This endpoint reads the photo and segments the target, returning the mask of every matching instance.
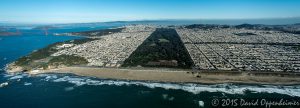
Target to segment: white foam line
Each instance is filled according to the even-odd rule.
[[[274,93],[283,94],[291,96],[295,96],[300,97],[300,85],[288,86],[265,85],[260,86],[248,85],[243,85],[223,84],[216,84],[212,85],[196,84],[191,83],[185,84],[163,83],[144,82],[138,81],[128,81],[108,80],[102,80],[92,79],[88,77],[67,76],[59,77],[58,76],[49,74],[51,75],[40,75],[42,76],[46,76],[45,79],[46,81],[61,82],[67,82],[77,85],[75,86],[90,85],[107,85],[124,86],[128,86],[132,85],[139,86],[144,86],[150,88],[163,88],[169,90],[169,89],[176,90],[182,90],[196,94],[198,94],[202,92],[220,92],[230,94],[243,94],[247,91],[250,91],[254,93]]]
[[[17,74],[15,75],[7,75],[4,77],[10,77],[9,80],[12,80],[21,79],[25,77],[28,77],[30,75],[26,74]]]
[[[75,86],[92,85],[99,86],[104,85],[125,86],[129,86],[133,85],[138,86],[144,86],[150,88],[163,88],[167,90],[171,89],[174,90],[182,90],[196,94],[198,94],[202,92],[219,92],[229,94],[245,94],[246,90],[254,93],[274,93],[283,94],[291,96],[295,96],[300,97],[300,85],[287,86],[265,85],[256,86],[254,85],[242,85],[226,84],[228,83],[222,84],[207,85],[203,84],[196,84],[190,83],[186,84],[164,83],[143,82],[141,81],[134,81],[112,80],[106,80],[96,79],[88,77],[73,76],[73,75],[69,76],[65,75],[45,74],[39,74],[38,77],[42,77],[42,79],[40,80],[55,82],[66,82],[71,83],[77,85]],[[10,80],[21,79],[30,76],[27,74],[19,74],[15,75],[6,75],[3,77],[7,77],[9,81]]]

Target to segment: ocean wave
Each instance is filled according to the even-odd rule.
[[[196,94],[198,94],[202,92],[219,92],[229,94],[245,94],[245,92],[249,91],[253,93],[274,93],[283,94],[291,96],[295,96],[300,97],[300,85],[281,86],[273,85],[258,85],[260,86],[252,85],[237,85],[229,83],[219,84],[208,85],[202,84],[186,83],[182,84],[172,83],[161,83],[151,82],[137,81],[115,80],[109,80],[99,79],[88,77],[73,76],[64,75],[59,77],[59,76],[52,74],[45,74],[40,76],[46,76],[47,81],[58,82],[66,82],[74,84],[75,86],[92,85],[99,86],[104,85],[125,86],[144,86],[150,88],[163,88],[167,90],[181,90],[189,92]]]
[[[70,91],[74,90],[74,87],[67,87],[66,86],[65,91]]]
[[[0,83],[0,88],[7,86],[9,83],[7,82],[3,82],[5,83]]]
[[[29,77],[29,75],[24,73],[20,74],[10,75],[8,74],[4,76],[6,77],[10,77],[9,80],[17,80],[21,79],[25,77]]]
[[[180,84],[176,83],[162,83],[156,82],[138,81],[116,80],[103,79],[99,79],[91,77],[85,77],[66,74],[38,74],[40,75],[35,75],[40,78],[44,81],[55,82],[67,82],[75,85],[75,87],[86,85],[90,85],[99,86],[103,85],[124,86],[143,86],[154,89],[155,88],[162,88],[168,90],[181,90],[195,94],[198,94],[202,92],[219,92],[227,94],[239,94],[243,95],[247,92],[256,93],[275,93],[287,95],[300,97],[300,85],[289,85],[284,86],[276,85],[244,85],[227,83],[221,84],[214,84],[208,85],[204,84],[184,83]],[[19,74],[13,76],[9,75],[5,76],[10,80],[15,80],[15,79],[19,80],[25,77],[29,77],[29,75],[27,74]],[[75,88],[73,87],[72,88],[68,88],[64,89],[67,91],[72,90]]]
[[[32,83],[26,82],[24,82],[24,85],[27,86],[32,85]]]

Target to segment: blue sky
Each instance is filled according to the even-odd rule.
[[[275,18],[298,17],[300,16],[300,0],[0,0],[0,21],[5,22],[39,23],[63,23],[86,22],[95,22],[114,21],[119,20],[123,21],[132,20],[141,20],[164,19],[241,19],[264,18]]]

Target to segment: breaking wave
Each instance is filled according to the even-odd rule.
[[[32,85],[32,83],[24,82],[24,85],[27,86]]]
[[[4,77],[7,77],[9,81],[10,80],[14,80],[21,79],[25,77],[29,77],[29,75],[24,73],[20,74],[4,74]]]
[[[4,83],[0,83],[0,88],[7,86],[9,83],[7,82],[2,82]]]
[[[245,94],[246,92],[259,93],[275,93],[287,95],[300,97],[300,85],[246,85],[241,85],[228,83],[220,84],[214,84],[208,85],[204,84],[184,83],[180,84],[176,83],[160,83],[156,82],[138,81],[117,80],[99,79],[91,77],[86,77],[71,75],[49,74],[38,74],[40,75],[35,75],[40,78],[44,81],[55,82],[67,82],[73,84],[78,87],[78,86],[89,85],[99,86],[103,85],[124,86],[144,86],[150,88],[163,88],[167,90],[181,90],[189,92],[196,94],[198,94],[202,92],[219,92],[229,94]],[[11,76],[9,75],[5,76],[10,80],[15,80],[23,78],[29,76],[26,74],[20,74],[18,75]],[[74,89],[73,87],[68,87],[64,90],[69,91],[70,91]]]

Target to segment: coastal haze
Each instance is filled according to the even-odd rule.
[[[233,0],[229,1],[221,0],[193,0],[189,1],[177,0],[166,0],[162,1],[154,0],[105,0],[101,1],[95,0],[86,1],[82,0],[41,1],[31,0],[3,0],[0,4],[0,33],[0,108],[15,108],[24,107],[33,108],[37,107],[50,108],[56,107],[61,108],[81,108],[85,107],[92,108],[117,108],[121,107],[132,108],[163,108],[167,107],[180,108],[257,107],[271,108],[276,107],[299,107],[300,89],[300,12],[298,8],[300,2],[291,0]]]

